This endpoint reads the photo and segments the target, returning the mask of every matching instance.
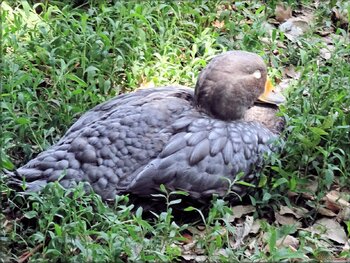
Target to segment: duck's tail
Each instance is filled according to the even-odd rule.
[[[3,171],[5,175],[5,179],[8,186],[13,189],[20,192],[30,191],[31,192],[36,192],[40,190],[47,185],[48,181],[42,178],[34,179],[33,176],[35,173],[37,176],[40,171],[32,171],[33,169],[20,168],[20,172],[17,170],[13,171],[9,171],[5,169]]]

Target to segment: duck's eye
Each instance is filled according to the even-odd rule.
[[[261,74],[260,70],[256,70],[253,74],[253,75],[256,79],[260,79],[261,78]]]

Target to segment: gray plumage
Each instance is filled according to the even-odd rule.
[[[206,198],[215,193],[222,195],[227,192],[228,180],[234,181],[237,174],[244,173],[243,179],[248,182],[253,182],[257,171],[263,166],[265,154],[269,154],[272,148],[271,143],[276,136],[277,131],[254,120],[245,120],[247,111],[264,91],[266,79],[266,68],[261,58],[256,55],[247,52],[231,51],[216,57],[200,75],[195,90],[185,87],[169,86],[151,89],[144,89],[119,96],[97,106],[83,115],[66,133],[59,142],[17,170],[12,182],[21,183],[24,176],[28,191],[38,191],[49,182],[58,181],[66,188],[75,186],[79,182],[88,182],[95,192],[105,199],[113,199],[116,194],[130,193],[137,196],[148,196],[158,192],[161,183],[172,190],[178,189],[188,191],[192,197],[197,199]],[[240,194],[244,194],[244,187],[233,187]],[[251,77],[258,70],[262,73],[261,78]]]

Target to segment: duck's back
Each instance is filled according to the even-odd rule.
[[[139,171],[159,154],[172,135],[173,131],[167,128],[185,112],[193,110],[193,89],[172,86],[153,89],[144,89],[128,94],[124,94],[97,106],[83,115],[66,133],[58,143],[39,155],[24,166],[18,169],[16,173],[20,180],[24,176],[28,191],[36,191],[50,182],[59,180],[64,187],[71,187],[82,180],[90,183],[95,192],[101,195],[103,199],[113,199],[116,194],[121,192],[128,186],[129,182]]]

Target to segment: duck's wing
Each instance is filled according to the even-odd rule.
[[[260,124],[252,122],[233,122],[229,124],[218,120],[195,116],[191,117],[187,115],[173,124],[174,129],[181,130],[171,138],[157,158],[142,169],[127,188],[127,192],[137,195],[147,195],[156,193],[159,189],[160,184],[164,184],[169,190],[183,190],[188,192],[192,197],[205,200],[214,193],[224,196],[227,192],[229,184],[236,180],[238,173],[242,175],[241,181],[253,182],[257,171],[264,165],[264,155],[270,153],[272,149],[272,142],[275,138],[274,134]],[[230,189],[240,195],[244,193],[244,188],[235,185]]]
[[[10,178],[11,182],[17,185],[21,185],[24,179],[27,191],[38,191],[49,182],[58,181],[65,187],[71,187],[80,182],[88,182],[96,192],[101,195],[103,199],[114,199],[115,195],[124,189],[134,174],[157,157],[172,134],[167,128],[180,115],[192,108],[191,100],[184,100],[184,96],[190,98],[193,93],[191,89],[182,89],[171,87],[165,87],[160,89],[142,90],[117,98],[98,106],[82,116],[56,145],[45,151],[16,171],[15,175]]]
[[[80,129],[94,122],[98,121],[102,118],[108,118],[108,115],[112,114],[119,111],[121,107],[128,106],[137,107],[142,105],[152,100],[162,100],[176,96],[177,93],[181,93],[190,94],[194,92],[190,89],[182,86],[164,86],[166,87],[161,87],[149,89],[139,89],[133,92],[120,95],[96,106],[85,113],[67,130],[66,135]]]

